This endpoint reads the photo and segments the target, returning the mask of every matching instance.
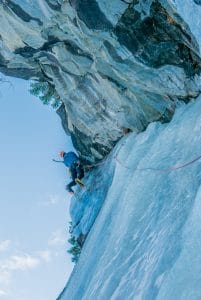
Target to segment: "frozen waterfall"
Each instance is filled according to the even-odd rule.
[[[115,164],[114,176],[110,187],[105,201],[86,241],[80,258],[65,289],[58,299],[85,300],[130,300],[149,300],[153,299],[168,300],[196,300],[201,299],[201,241],[200,237],[201,229],[201,187],[201,161],[199,157],[201,153],[201,96],[195,101],[187,104],[180,104],[171,122],[167,124],[153,123],[148,126],[147,130],[137,135],[133,133],[128,135],[117,144],[109,164]],[[102,170],[107,167],[109,166],[102,166]]]

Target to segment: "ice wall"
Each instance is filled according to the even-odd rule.
[[[200,270],[201,260],[201,246],[200,239],[201,225],[200,220],[201,212],[200,208],[201,160],[201,96],[196,101],[188,105],[184,104],[179,106],[173,119],[169,124],[151,123],[145,132],[138,134],[129,134],[124,141],[119,142],[111,159],[111,163],[116,163],[114,177],[103,206],[87,239],[80,258],[66,287],[58,300],[89,300],[93,299],[130,300],[150,300],[154,299],[167,300],[197,300],[201,298],[201,274]]]

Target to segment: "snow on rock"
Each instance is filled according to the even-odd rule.
[[[199,236],[201,231],[200,215],[201,167],[201,115],[201,96],[197,100],[187,105],[183,104],[178,107],[172,121],[168,124],[153,123],[148,126],[147,130],[137,135],[132,133],[119,142],[109,162],[116,165],[112,182],[103,205],[86,241],[79,260],[66,287],[58,299],[63,300],[84,300],[95,299],[99,300],[108,299],[128,300],[141,299],[149,300],[156,299],[170,300],[174,299],[181,300],[198,300],[201,296],[201,288],[199,283],[201,279],[200,267],[201,263],[201,245]],[[86,217],[89,212],[86,207]]]

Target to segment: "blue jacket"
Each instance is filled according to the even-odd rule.
[[[74,164],[73,163],[79,160],[78,156],[73,152],[71,151],[72,152],[65,153],[63,159],[64,161],[62,162],[66,165],[64,166],[70,167]]]

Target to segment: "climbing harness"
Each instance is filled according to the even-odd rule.
[[[78,178],[76,178],[75,181],[78,185],[79,183],[79,186],[83,188],[84,187],[85,187],[84,183]]]

